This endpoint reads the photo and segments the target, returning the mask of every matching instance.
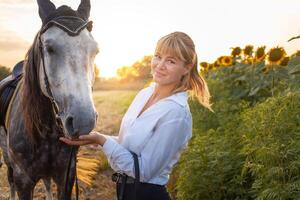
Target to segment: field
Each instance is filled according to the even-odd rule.
[[[194,100],[190,100],[189,103],[193,117],[193,136],[187,149],[183,153],[170,178],[168,189],[174,200],[195,200],[246,199],[250,200],[259,199],[273,200],[282,199],[300,199],[299,189],[300,185],[300,128],[300,94],[299,89],[300,61],[300,52],[289,57],[287,62],[270,60],[271,56],[268,56],[269,60],[246,60],[254,56],[221,56],[219,62],[213,64],[201,63],[204,69],[203,74],[208,83],[212,98],[214,112],[210,112]],[[81,178],[80,184],[80,199],[97,200],[115,200],[115,186],[110,177],[113,172],[110,168],[105,157],[101,151],[97,151],[84,147],[79,152],[78,172]],[[94,101],[99,114],[99,118],[96,130],[106,134],[113,135],[117,134],[122,117],[136,93],[136,90],[121,90],[102,91],[97,89],[94,93]],[[8,198],[8,186],[6,180],[5,165],[0,170],[0,200]],[[35,199],[45,199],[44,187],[40,183],[35,190]],[[281,51],[285,55],[283,49],[275,48],[274,52]]]
[[[127,108],[136,94],[136,91],[115,91],[94,91],[94,102],[99,115],[96,130],[102,133],[110,135],[117,135],[121,119]],[[80,199],[99,200],[115,200],[115,184],[111,180],[111,175],[113,172],[109,166],[102,152],[94,150],[89,148],[84,147],[80,149],[79,156],[79,160],[83,160],[81,158],[97,159],[98,163],[96,167],[95,174],[92,180],[79,181],[80,191]],[[4,199],[8,199],[9,194],[9,190],[8,185],[6,178],[6,167],[4,164],[0,169],[0,200]],[[38,200],[46,198],[45,191],[43,186],[40,182],[35,189],[34,199]],[[78,171],[80,177],[85,177],[91,171]],[[79,161],[79,165],[83,166],[85,168],[91,167],[88,161],[85,167],[85,161]],[[84,182],[90,181],[92,182],[91,186]]]

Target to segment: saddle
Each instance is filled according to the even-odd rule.
[[[5,128],[5,118],[8,108],[10,102],[16,88],[23,75],[23,65],[24,61],[20,61],[22,62],[17,63],[14,67],[11,74],[7,77],[0,81],[0,126],[4,126]]]

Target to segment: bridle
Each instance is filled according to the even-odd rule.
[[[59,129],[59,132],[65,134],[65,132],[63,126],[63,122],[61,117],[62,111],[60,111],[57,102],[54,97],[50,87],[49,79],[46,71],[44,57],[43,48],[43,44],[41,39],[41,35],[48,30],[51,26],[56,26],[61,29],[67,33],[71,36],[76,36],[85,28],[87,28],[91,33],[92,29],[92,21],[85,21],[82,19],[78,17],[72,16],[60,16],[58,17],[53,19],[43,26],[40,31],[38,36],[40,55],[41,53],[42,68],[44,75],[44,82],[46,89],[47,96],[49,99],[52,105],[53,113],[55,114],[56,124]],[[79,23],[77,27],[70,28],[69,26],[70,26],[72,22],[75,22]],[[70,24],[66,24],[67,21]]]
[[[41,39],[41,35],[51,27],[56,26],[61,29],[67,33],[71,36],[75,36],[79,34],[84,28],[87,28],[90,33],[92,29],[92,21],[85,21],[79,17],[71,16],[60,16],[53,19],[43,26],[40,31],[38,36],[40,55],[41,53],[42,68],[44,76],[44,82],[46,90],[46,97],[48,97],[51,103],[53,112],[55,116],[55,121],[58,128],[59,135],[65,136],[65,131],[63,127],[63,122],[61,116],[62,112],[59,108],[57,102],[54,97],[51,89],[48,76],[46,70],[44,58],[43,48],[43,44]],[[68,184],[71,174],[70,175],[71,170],[72,160],[75,164],[75,178],[76,196],[76,200],[78,200],[79,189],[78,184],[76,165],[77,159],[76,149],[73,145],[71,148],[70,155],[68,161],[68,165],[67,172],[65,175],[65,184],[64,188],[65,194],[65,199],[68,198]],[[71,27],[74,23],[78,25],[74,27]],[[70,189],[72,192],[72,188],[69,188]]]

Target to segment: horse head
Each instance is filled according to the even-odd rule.
[[[95,127],[97,116],[92,97],[92,87],[94,80],[94,59],[98,51],[98,47],[90,32],[92,23],[88,21],[90,10],[90,0],[82,0],[77,10],[73,10],[69,7],[63,6],[56,8],[55,5],[48,0],[38,0],[39,10],[39,14],[42,21],[42,27],[36,37],[35,41],[27,55],[27,64],[25,64],[25,88],[27,88],[24,93],[24,98],[33,98],[38,95],[46,97],[51,100],[54,112],[53,117],[59,121],[65,136],[72,138],[76,138],[81,135],[87,134]],[[41,118],[45,120],[45,114],[52,115],[46,112],[42,105],[33,105],[41,108],[39,109],[32,108],[27,108],[29,120],[25,120],[26,124],[34,130],[38,130],[42,128],[43,124],[38,124],[37,120],[42,122]],[[37,81],[40,88],[33,88]],[[26,101],[30,101],[25,99],[25,112],[26,110]],[[44,109],[44,113],[38,111]],[[33,97],[28,97],[28,95],[33,95]]]

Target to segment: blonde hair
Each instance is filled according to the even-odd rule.
[[[183,76],[179,86],[175,89],[174,93],[181,91],[190,91],[188,92],[200,102],[203,106],[207,108],[213,112],[212,107],[211,109],[212,104],[210,104],[210,98],[211,96],[206,82],[202,76],[198,72],[198,61],[194,43],[190,37],[186,34],[182,32],[173,32],[161,38],[157,43],[155,51],[164,54],[168,54],[173,56],[185,62],[186,65],[192,65],[192,69],[184,76]]]

